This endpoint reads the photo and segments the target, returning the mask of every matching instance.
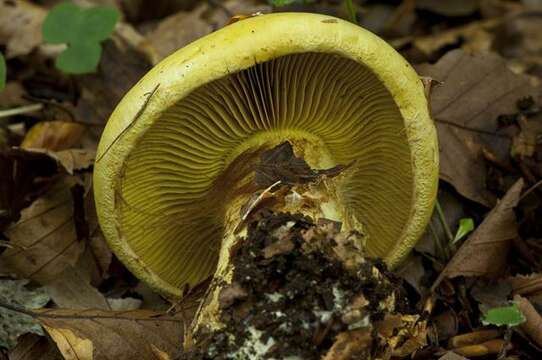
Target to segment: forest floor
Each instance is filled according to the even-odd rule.
[[[116,0],[74,0],[80,6],[105,5],[117,10],[111,15],[110,34],[105,34],[101,53],[87,53],[87,58],[97,62],[77,60],[54,61],[64,49],[41,32],[49,11],[61,1],[0,0],[0,359],[90,359],[93,353],[96,359],[174,359],[182,347],[188,312],[197,306],[197,294],[181,304],[170,303],[132,275],[109,249],[98,226],[92,193],[92,173],[97,144],[108,117],[122,97],[151,67],[175,50],[227,24],[233,16],[278,11],[302,11],[317,12],[352,20],[384,38],[412,64],[428,85],[431,111],[438,132],[440,152],[440,180],[438,203],[426,233],[403,264],[391,274],[379,260],[369,260],[367,273],[385,273],[383,284],[396,293],[403,314],[418,314],[424,323],[399,339],[397,326],[388,335],[388,345],[398,350],[394,355],[416,359],[542,359],[542,0],[458,0],[354,1],[351,8],[343,0],[293,1],[282,7],[263,0],[236,0],[214,1],[176,0],[134,1]],[[324,339],[341,339],[341,328],[309,329],[289,345],[308,358],[347,359],[324,354],[334,343]],[[352,302],[362,290],[353,278],[333,279]],[[308,271],[321,285],[330,279],[300,263],[291,262],[292,277]],[[277,296],[290,291],[325,293],[325,286],[299,290],[300,284],[279,283]],[[277,272],[265,264],[243,263],[256,277]],[[304,297],[288,315],[300,323],[307,306],[314,306]],[[337,267],[337,263],[300,252],[322,266]],[[242,317],[243,306],[229,308],[229,320]],[[250,304],[276,310],[275,302],[259,302],[257,295]],[[69,41],[84,41],[85,34],[74,29]],[[308,219],[293,219],[306,229],[316,226]],[[386,297],[364,293],[369,305]],[[386,347],[386,329],[381,328],[379,348]],[[292,261],[287,254],[279,254],[282,263]],[[265,251],[255,239],[253,251]],[[379,287],[367,279],[366,286]],[[360,333],[356,341],[367,342]],[[406,317],[392,320],[407,322]],[[284,345],[289,339],[282,333]],[[417,346],[405,346],[409,340]]]

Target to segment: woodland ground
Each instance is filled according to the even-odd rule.
[[[98,359],[169,359],[177,355],[182,343],[186,311],[195,308],[194,300],[171,305],[130,274],[109,250],[97,224],[91,189],[92,166],[97,143],[109,114],[129,88],[159,60],[188,43],[227,24],[234,15],[276,11],[312,11],[351,19],[354,12],[359,24],[382,36],[408,60],[431,86],[431,111],[438,131],[441,163],[438,205],[428,230],[396,275],[402,282],[410,305],[429,320],[423,334],[428,344],[407,356],[416,359],[541,359],[542,351],[542,0],[455,0],[353,1],[353,13],[342,0],[314,1],[277,8],[262,0],[195,1],[191,0],[76,0],[77,5],[107,5],[118,9],[122,17],[104,46],[96,72],[84,75],[69,75],[55,68],[54,59],[62,49],[44,42],[41,28],[48,11],[60,1],[0,0],[0,51],[6,60],[7,83],[0,93],[0,359],[86,359],[89,343]],[[489,310],[503,307],[522,312],[519,321],[508,318],[509,313],[485,323],[480,320]]]

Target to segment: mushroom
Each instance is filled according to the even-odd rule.
[[[326,169],[342,164],[353,164],[333,182],[333,188],[311,214],[340,221],[346,229],[361,229],[367,236],[366,248],[370,255],[382,257],[388,265],[395,266],[405,257],[423,232],[432,212],[438,181],[438,148],[435,128],[430,117],[422,83],[413,68],[387,43],[368,31],[348,22],[329,16],[305,13],[278,13],[252,17],[229,25],[196,41],[166,58],[141,79],[125,96],[110,117],[99,144],[94,173],[94,189],[99,220],[105,236],[116,255],[135,275],[165,295],[179,298],[187,287],[193,287],[214,274],[224,274],[230,247],[235,241],[240,212],[258,189],[253,186],[253,166],[262,151],[287,141],[291,143],[297,156],[301,156],[314,169]]]

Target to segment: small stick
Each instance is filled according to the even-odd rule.
[[[16,115],[26,114],[35,112],[39,111],[43,109],[43,104],[29,104],[31,105],[27,105],[19,107],[4,110],[0,110],[0,118],[4,118]]]

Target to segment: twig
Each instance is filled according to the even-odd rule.
[[[448,238],[448,244],[452,244],[454,238],[452,233],[447,223],[442,209],[438,200],[436,202],[436,208],[437,214],[442,226],[447,238]]]
[[[43,109],[43,104],[32,104],[19,107],[18,107],[5,110],[0,110],[0,118],[10,117],[11,116],[24,114],[31,113],[39,111]]]
[[[437,249],[440,258],[442,255],[442,259],[446,261],[447,260],[449,259],[449,253],[447,250],[447,246],[445,246],[442,242],[436,231],[435,227],[432,221],[432,219],[429,223],[430,230],[435,243],[437,247]]]
[[[540,180],[533,185],[527,190],[523,193],[519,199],[519,201],[523,200],[523,199],[535,190],[541,185],[542,185],[542,180]]]

